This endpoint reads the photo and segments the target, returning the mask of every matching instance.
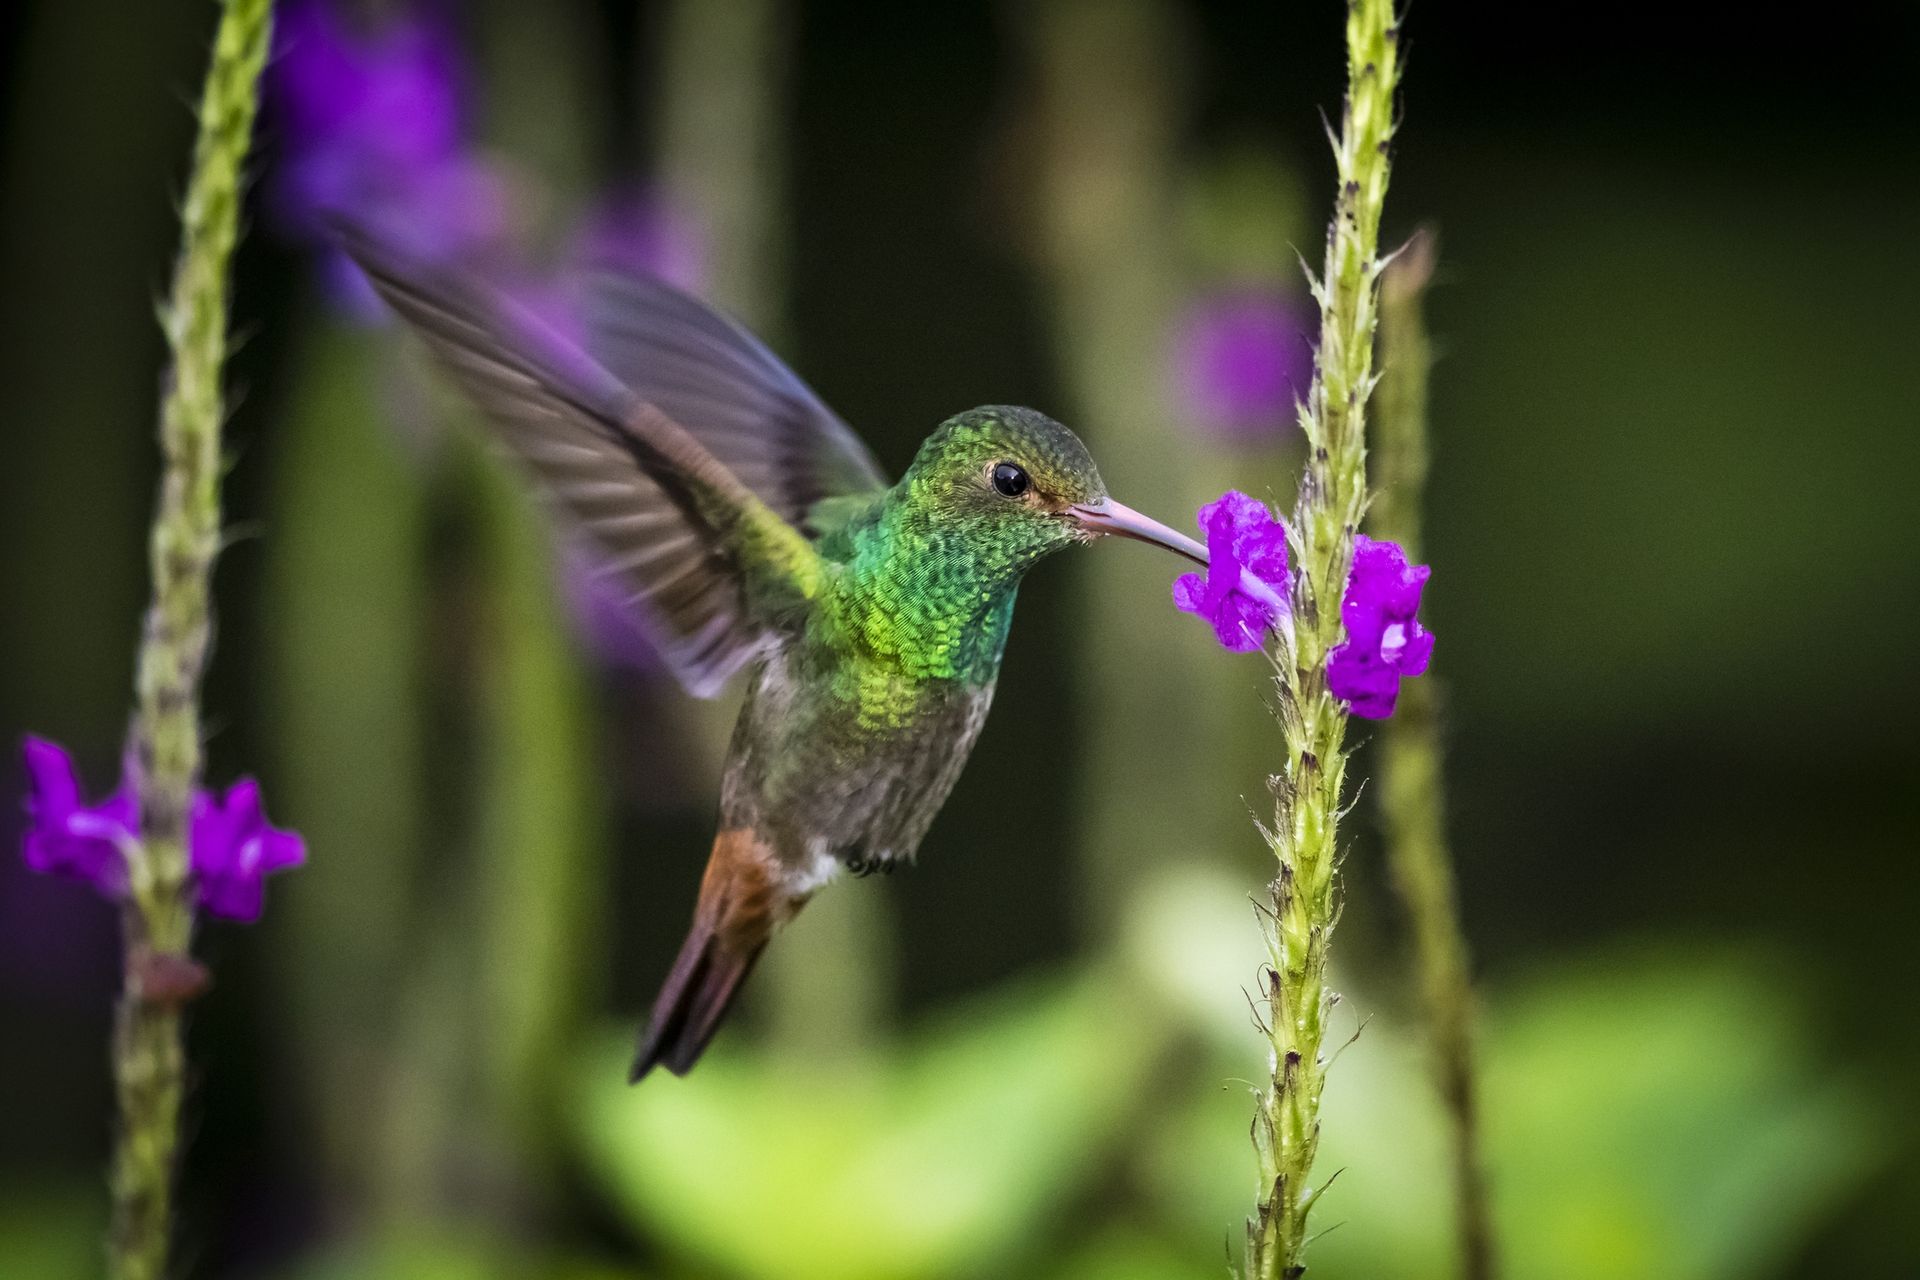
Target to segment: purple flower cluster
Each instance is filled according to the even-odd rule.
[[[594,204],[566,240],[555,270],[534,270],[517,260],[511,240],[514,189],[500,168],[472,147],[468,127],[469,78],[446,6],[423,0],[364,23],[349,22],[338,0],[288,0],[276,24],[276,55],[268,75],[283,150],[273,191],[275,213],[287,235],[321,248],[323,279],[330,297],[350,315],[371,322],[387,314],[359,269],[332,245],[331,221],[344,215],[418,266],[474,266],[556,333],[579,346],[587,344],[585,281],[590,272],[604,270],[655,275],[692,289],[701,275],[703,246],[691,227],[670,206],[642,192],[620,192]],[[572,606],[591,645],[612,663],[649,671],[658,663],[651,645],[624,602],[594,580],[575,554],[567,570]]]
[[[1404,551],[1395,543],[1358,535],[1341,609],[1346,638],[1328,656],[1328,688],[1359,717],[1382,720],[1394,713],[1400,680],[1426,672],[1435,638],[1416,618],[1429,567],[1408,564]],[[1173,586],[1175,606],[1207,619],[1223,646],[1238,653],[1260,649],[1265,631],[1280,622],[1283,610],[1249,591],[1248,577],[1284,602],[1293,588],[1284,527],[1265,504],[1243,493],[1230,491],[1200,509],[1197,520],[1206,537],[1210,563],[1205,574],[1186,573]]]
[[[509,211],[506,185],[496,170],[467,146],[465,113],[466,85],[454,33],[440,10],[405,11],[359,28],[351,24],[326,0],[297,0],[284,6],[276,24],[276,48],[267,83],[280,121],[282,155],[273,192],[273,210],[290,237],[329,246],[328,221],[348,213],[409,254],[430,264],[463,259],[504,241]],[[327,248],[324,274],[331,293],[354,313],[369,317],[381,314],[370,288],[341,253]]]
[[[565,283],[531,276],[512,263],[514,188],[501,168],[472,145],[468,127],[469,80],[454,29],[441,6],[425,4],[362,23],[348,22],[336,0],[290,0],[276,24],[276,55],[268,76],[283,151],[274,186],[274,212],[288,236],[323,248],[325,281],[332,296],[353,314],[370,319],[385,315],[369,285],[344,255],[332,248],[331,220],[346,215],[401,255],[421,265],[473,264],[496,276],[520,277],[510,292],[566,336],[578,338],[577,296]],[[690,288],[700,275],[701,246],[669,209],[641,195],[621,195],[604,200],[583,221],[571,240],[565,267],[575,273],[585,266],[651,273]]]
[[[1241,286],[1198,299],[1182,318],[1176,331],[1173,356],[1178,394],[1185,412],[1202,428],[1231,442],[1259,443],[1285,430],[1293,420],[1296,401],[1312,380],[1313,355],[1309,337],[1316,321],[1298,296],[1274,287]]]
[[[1252,652],[1262,647],[1265,632],[1277,622],[1282,610],[1244,590],[1243,572],[1272,588],[1283,603],[1291,581],[1285,527],[1265,504],[1239,491],[1230,491],[1198,510],[1197,521],[1206,538],[1209,557],[1208,572],[1183,574],[1173,586],[1176,608],[1203,616],[1213,627],[1220,644],[1234,652]]]
[[[125,776],[114,793],[96,806],[84,803],[77,771],[67,750],[52,741],[29,736],[23,750],[29,785],[26,806],[29,822],[23,843],[24,860],[33,871],[85,881],[108,899],[120,899],[127,893],[127,853],[139,843],[139,803],[133,784]],[[249,923],[262,913],[265,876],[305,862],[305,841],[296,833],[270,825],[257,782],[242,778],[220,796],[206,790],[195,794],[189,836],[190,867],[200,905],[213,915]]]
[[[1385,719],[1394,712],[1401,679],[1426,672],[1435,637],[1415,618],[1431,568],[1409,564],[1399,544],[1358,535],[1341,613],[1347,639],[1329,654],[1328,673],[1330,691],[1349,704],[1354,714],[1368,719]]]

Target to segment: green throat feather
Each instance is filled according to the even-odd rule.
[[[1029,567],[1078,536],[1054,509],[1060,504],[1105,496],[1098,474],[1080,441],[1063,427],[1033,410],[991,406],[957,415],[934,432],[898,484],[856,509],[841,508],[835,528],[819,544],[823,557],[842,566],[839,581],[816,616],[825,636],[894,668],[910,681],[955,681],[984,686],[994,681],[1002,657],[1019,582]],[[990,485],[994,466],[1013,460],[1031,477],[1032,493],[1012,501]]]

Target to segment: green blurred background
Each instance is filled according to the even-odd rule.
[[[244,1277],[1199,1277],[1220,1275],[1253,1195],[1249,1084],[1266,1070],[1243,997],[1261,953],[1250,902],[1271,871],[1249,817],[1280,754],[1257,658],[1234,658],[1166,605],[1170,566],[1135,547],[1102,547],[1043,566],[1025,590],[995,713],[917,868],[823,897],[756,981],[745,1015],[691,1078],[622,1084],[632,1029],[679,944],[704,855],[727,707],[690,704],[659,675],[594,660],[557,598],[548,546],[522,496],[393,333],[340,320],[263,215],[239,256],[230,515],[209,706],[211,777],[260,773],[279,818],[308,834],[311,865],[274,883],[262,926],[204,930],[218,988],[194,1013],[181,1274]],[[1447,693],[1453,833],[1485,1015],[1485,1107],[1503,1255],[1515,1277],[1920,1275],[1920,1021],[1914,1014],[1920,756],[1908,478],[1916,472],[1920,9],[1891,0],[1772,21],[1638,3],[1554,18],[1531,6],[1418,6],[1387,234],[1439,228],[1429,609]],[[683,193],[710,233],[710,292],[749,315],[896,472],[939,418],[980,402],[1034,403],[1080,429],[1120,497],[1175,523],[1222,486],[1289,493],[1293,438],[1196,433],[1167,387],[1178,317],[1222,281],[1298,281],[1292,245],[1316,260],[1331,175],[1315,109],[1336,110],[1342,75],[1338,6],[1066,1],[928,6],[488,1],[456,9],[484,143],[523,179],[533,233],[548,234],[596,191],[638,179]],[[68,741],[104,790],[124,727],[154,466],[150,432],[161,353],[151,305],[166,276],[212,5],[62,0],[6,10],[0,197],[0,738],[31,730]],[[98,1271],[111,1096],[104,1045],[116,959],[111,914],[74,885],[32,880],[9,854],[0,875],[0,1275],[58,1279]],[[1400,919],[1360,795],[1336,956],[1340,1037],[1365,1024],[1330,1076],[1316,1276],[1444,1276],[1450,1270],[1440,1114],[1425,1081]]]

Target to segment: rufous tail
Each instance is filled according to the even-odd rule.
[[[704,876],[692,928],[654,1004],[629,1077],[636,1084],[658,1064],[676,1075],[685,1075],[704,1053],[772,934],[795,914],[806,898],[789,893],[782,884],[782,868],[768,845],[748,829],[719,832]]]

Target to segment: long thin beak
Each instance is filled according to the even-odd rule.
[[[1068,515],[1082,526],[1094,532],[1138,540],[1165,548],[1204,567],[1209,565],[1209,552],[1205,546],[1108,497],[1096,503],[1075,504],[1068,509]],[[1266,604],[1284,619],[1289,615],[1289,603],[1271,587],[1242,568],[1238,591]]]
[[[1209,555],[1205,546],[1108,497],[1096,503],[1075,504],[1068,509],[1068,515],[1082,526],[1094,532],[1134,539],[1163,547],[1187,558],[1204,567],[1209,564]]]

